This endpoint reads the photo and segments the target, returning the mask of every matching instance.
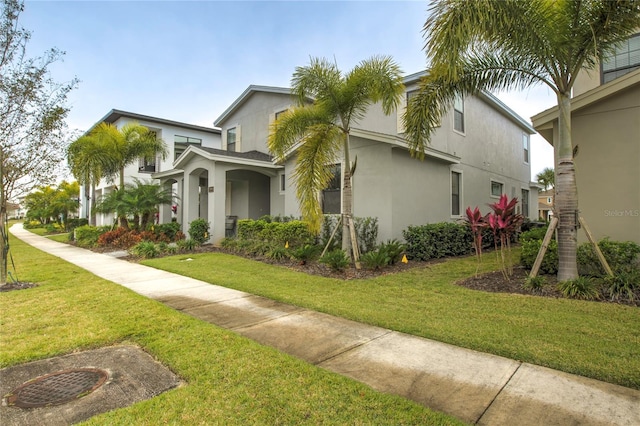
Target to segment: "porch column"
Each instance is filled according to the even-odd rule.
[[[171,204],[162,204],[159,208],[159,223],[162,224],[171,222]],[[173,185],[171,181],[161,182],[161,185],[164,190],[171,190]]]
[[[174,201],[177,206],[177,213],[176,217],[177,221],[181,226],[182,231],[186,234],[186,232],[188,229],[184,224],[183,217],[184,219],[184,210],[183,206],[185,205],[184,177],[184,176],[178,180],[176,193],[178,197],[178,199]]]
[[[225,230],[226,208],[225,202],[226,198],[226,168],[217,163],[215,169],[209,172],[210,181],[209,186],[214,186],[213,193],[209,193],[208,204],[208,220],[211,225],[211,235],[210,242],[217,245],[225,236]]]
[[[183,229],[188,230],[190,222],[191,222],[199,217],[199,174],[190,174],[184,177],[183,202]]]

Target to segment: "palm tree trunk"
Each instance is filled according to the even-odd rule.
[[[120,186],[118,190],[123,191],[124,191],[124,177],[125,169],[124,164],[120,169],[120,176],[119,183],[120,181]],[[118,218],[120,226],[126,229],[129,229],[129,226],[128,221],[125,215],[120,215]]]
[[[578,200],[571,132],[571,99],[569,94],[560,93],[558,97],[559,114],[558,125],[559,137],[556,149],[557,155],[555,195],[554,199],[559,221],[558,226],[558,256],[559,260],[558,281],[572,280],[578,277],[576,256],[577,252],[577,242]]]
[[[91,182],[91,202],[89,206],[88,205],[89,219],[89,225],[95,226],[96,224],[96,215],[94,212],[94,208],[96,204],[96,194],[95,182]]]
[[[344,161],[344,173],[342,193],[342,223],[343,227],[342,238],[342,249],[348,254],[350,259],[352,259],[350,226],[352,211],[352,193],[351,170],[349,139],[349,134],[345,132],[343,151]]]

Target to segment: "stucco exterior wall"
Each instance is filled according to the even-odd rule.
[[[572,122],[574,146],[579,147],[575,159],[579,201],[579,209],[597,240],[607,236],[614,240],[640,242],[640,84],[624,93],[574,113]],[[579,232],[580,241],[585,241],[584,233]]]
[[[293,101],[290,95],[275,93],[255,92],[248,98],[242,106],[225,118],[224,122],[220,124],[222,131],[222,149],[226,149],[227,145],[227,130],[235,127],[237,132],[236,135],[236,151],[241,152],[247,152],[255,150],[262,152],[267,153],[266,143],[269,131],[269,125],[275,118],[275,113],[286,109],[293,105]]]

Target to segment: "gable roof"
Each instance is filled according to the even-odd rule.
[[[476,96],[514,123],[529,134],[535,134],[536,130],[523,118],[505,104],[494,95],[487,91],[482,90]],[[428,75],[428,71],[422,71],[405,76],[403,80],[404,84],[407,85],[418,83],[420,79]]]
[[[292,93],[290,88],[286,88],[270,86],[250,85],[215,121],[214,120],[214,125],[217,126],[222,122],[229,116],[243,105],[254,93],[261,92],[291,95]]]
[[[173,126],[181,128],[200,131],[215,134],[221,134],[221,129],[207,127],[191,124],[155,117],[116,109],[112,109],[101,119],[90,128],[85,134],[87,134],[93,130],[97,125],[103,122],[112,124],[121,118],[130,118],[135,120],[167,125]]]

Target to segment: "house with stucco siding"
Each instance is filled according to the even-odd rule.
[[[466,206],[477,206],[488,212],[487,204],[496,201],[503,194],[520,199],[519,210],[534,221],[537,217],[538,186],[531,181],[531,155],[530,136],[535,131],[530,125],[490,93],[483,92],[476,96],[458,99],[442,120],[422,161],[412,158],[403,135],[402,122],[404,107],[387,117],[379,105],[372,105],[363,119],[352,125],[351,138],[352,158],[357,157],[357,168],[353,178],[353,213],[359,217],[378,217],[379,240],[402,239],[402,231],[409,226],[462,219]],[[176,158],[171,167],[151,174],[161,183],[176,188],[180,201],[178,220],[186,228],[195,218],[204,218],[211,223],[211,241],[216,243],[224,237],[229,219],[259,218],[264,215],[301,215],[292,176],[296,159],[295,152],[282,164],[275,163],[267,148],[269,126],[279,114],[296,104],[289,88],[250,85],[215,121],[214,126],[220,130],[220,146],[190,145]],[[345,166],[336,160],[334,184],[319,194],[325,213],[339,213],[341,200],[339,178]],[[410,97],[424,72],[405,77],[405,99]],[[166,211],[161,213],[161,222],[169,219]]]
[[[578,191],[579,214],[583,217],[596,240],[608,237],[614,240],[640,242],[640,33],[636,33],[592,68],[581,70],[575,83],[571,109],[572,139]],[[558,138],[558,110],[556,106],[532,117],[534,127],[552,146]],[[582,241],[586,240],[585,234],[579,231],[578,236]]]

